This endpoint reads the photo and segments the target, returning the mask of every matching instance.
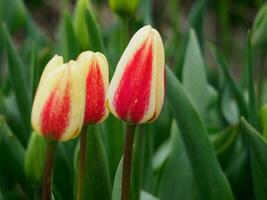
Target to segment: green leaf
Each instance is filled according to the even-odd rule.
[[[242,115],[246,117],[247,116],[248,116],[247,106],[245,101],[244,97],[240,88],[235,81],[228,68],[225,60],[223,56],[219,52],[217,49],[216,53],[216,57],[218,65],[222,71],[226,80],[229,85],[231,90],[232,90],[234,96],[235,96],[238,106],[239,110],[241,114]]]
[[[267,143],[265,139],[243,118],[241,118],[241,125],[245,134],[247,136],[250,147],[250,155],[253,178],[254,188],[255,192],[255,196],[257,200],[262,200],[267,199],[267,162],[266,158],[267,150]]]
[[[0,157],[1,165],[3,165],[8,169],[8,173],[9,173],[11,177],[15,178],[15,180],[18,180],[22,187],[27,189],[28,187],[25,180],[26,180],[24,173],[23,174],[24,164],[25,150],[17,138],[11,131],[4,119],[3,116],[0,116]]]
[[[89,41],[90,45],[90,49],[94,50],[92,51],[97,51],[105,53],[105,50],[102,36],[100,30],[100,29],[96,21],[95,20],[93,15],[91,11],[87,9],[86,11],[85,9],[85,16],[87,28]]]
[[[102,139],[99,131],[98,130],[98,126],[94,125],[92,126],[88,126],[87,137],[87,151],[86,170],[84,190],[84,199],[111,199],[111,185],[107,158]]]
[[[64,14],[64,38],[65,46],[64,44],[65,56],[66,60],[74,59],[78,56],[79,52],[79,48],[78,48],[75,35],[74,30],[69,13],[67,12],[69,11],[65,11]]]
[[[180,132],[175,121],[173,121],[171,130],[170,147],[170,154],[167,161],[166,165],[163,170],[158,190],[157,195],[159,199],[178,200],[176,199],[190,200],[194,198],[193,191],[193,176],[191,166],[188,159],[187,155],[181,136]]]
[[[124,157],[122,157],[117,168],[116,174],[114,180],[112,191],[112,200],[120,200],[121,198],[121,186],[122,174],[123,158]]]
[[[247,34],[246,49],[245,57],[246,69],[246,81],[248,85],[249,98],[248,107],[248,117],[249,121],[254,127],[258,128],[258,118],[256,102],[256,97],[254,88],[253,75],[252,63],[251,40],[251,34],[249,30]]]
[[[198,189],[201,198],[206,200],[213,199],[222,199],[229,200],[233,199],[233,195],[228,182],[220,167],[216,158],[215,153],[210,142],[208,138],[207,133],[188,95],[185,90],[182,86],[180,82],[176,79],[174,75],[168,67],[166,73],[167,92],[166,95],[169,102],[172,108],[173,113],[181,132],[182,136],[188,156],[190,161],[194,176]]]
[[[35,42],[32,46],[31,57],[31,67],[30,65],[31,71],[30,77],[31,83],[31,101],[33,101],[36,89],[37,89],[40,73],[40,68],[37,61],[37,54]]]
[[[10,36],[7,29],[5,25],[2,25],[3,39],[4,37],[5,46],[7,54],[8,66],[10,79],[13,85],[17,101],[18,106],[22,117],[24,120],[24,124],[25,122],[28,127],[30,124],[30,119],[29,121],[31,108],[30,107],[30,102],[29,91],[27,90],[26,81],[25,75],[23,70],[24,68],[21,60],[12,42],[11,41]]]
[[[140,200],[160,200],[151,194],[143,190],[142,189],[140,196]]]
[[[171,146],[170,142],[171,143],[170,139],[168,139],[162,143],[159,147],[155,153],[154,153],[152,162],[153,170],[156,171],[160,170],[166,162],[169,156],[171,150]]]
[[[187,91],[191,98],[195,107],[199,113],[201,117],[204,117],[206,113],[207,105],[207,82],[205,68],[204,60],[203,60],[200,47],[198,43],[197,37],[194,30],[192,28],[189,33],[189,40],[187,45],[184,63],[183,67],[182,80],[184,87]]]
[[[122,121],[118,119],[111,115],[110,115],[104,122],[100,124],[101,131],[103,136],[105,147],[107,153],[107,157],[109,166],[109,173],[112,181],[114,179],[118,164],[122,155],[124,140],[124,135],[123,131],[124,129]],[[116,137],[113,136],[117,135],[116,136]]]

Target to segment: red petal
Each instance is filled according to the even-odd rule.
[[[101,74],[100,67],[96,61],[93,61],[91,67],[89,67],[90,71],[88,73],[86,80],[86,106],[85,110],[84,123],[89,124],[93,124],[99,122],[105,114],[105,90],[104,85],[103,78]]]
[[[123,74],[115,94],[115,98],[113,102],[117,113],[121,119],[135,123],[138,123],[143,117],[149,105],[151,89],[152,69],[153,61],[153,57],[152,40],[148,39],[143,43],[133,56],[127,65]]]
[[[49,138],[56,140],[60,139],[62,135],[67,127],[69,122],[70,102],[70,89],[69,84],[67,84],[63,91],[58,92],[58,88],[57,88],[52,92],[44,106],[42,111],[41,114],[41,130],[43,135]],[[61,97],[60,94],[64,94]]]

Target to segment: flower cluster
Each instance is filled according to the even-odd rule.
[[[32,125],[36,132],[51,140],[62,141],[66,141],[78,136],[83,125],[100,123],[107,118],[109,111],[117,117],[129,123],[137,124],[152,122],[158,117],[163,105],[165,90],[164,76],[165,72],[164,50],[160,34],[149,25],[143,27],[133,36],[126,49],[119,61],[115,72],[109,86],[109,76],[108,63],[106,58],[102,53],[89,51],[83,52],[77,57],[76,61],[70,61],[67,63],[63,63],[63,57],[55,55],[48,63],[42,74],[34,100],[32,110]]]

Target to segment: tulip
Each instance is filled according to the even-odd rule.
[[[109,110],[117,117],[130,123],[136,124],[140,124],[154,121],[159,115],[163,105],[165,90],[164,76],[165,72],[164,50],[160,34],[150,26],[143,26],[133,37],[129,43],[118,64],[113,77],[111,81],[107,97],[107,102]]]
[[[123,16],[132,15],[136,10],[139,4],[139,0],[109,0],[109,4],[113,12],[114,12],[119,15]]]
[[[74,61],[70,61],[69,63],[63,64],[63,59],[59,56],[54,56],[45,68],[42,74],[33,103],[31,120],[34,130],[38,133],[51,140],[60,141],[67,141],[77,136],[81,129],[83,122],[85,102],[85,87],[83,83],[83,77],[78,64]]]
[[[90,51],[87,51],[80,54],[77,59],[82,68],[85,79],[86,90],[85,105],[84,124],[94,124],[99,123],[106,119],[108,115],[108,110],[105,105],[106,97],[107,92],[109,83],[109,78],[108,63],[106,57],[102,54],[98,52],[94,53]]]
[[[117,117],[125,121],[126,121],[126,129],[123,159],[123,163],[121,187],[121,200],[128,200],[129,198],[132,154],[136,124],[148,123],[154,121],[160,114],[163,104],[165,92],[165,71],[164,50],[160,34],[150,26],[144,26],[133,36],[119,61],[113,77],[111,81],[107,96],[107,104],[110,111]]]
[[[79,174],[77,188],[76,199],[79,200],[84,198],[83,194],[84,188],[84,180],[86,164],[87,142],[87,125],[91,125],[99,123],[106,119],[109,113],[106,107],[106,96],[108,88],[109,82],[109,78],[108,63],[106,57],[102,54],[98,52],[96,53],[89,51],[87,51],[82,53],[78,56],[77,60],[82,70],[84,76],[85,94],[85,102],[84,121],[84,125],[81,132],[80,141],[80,146],[79,169]]]

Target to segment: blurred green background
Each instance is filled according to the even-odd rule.
[[[133,34],[142,26],[150,24],[160,32],[164,43],[167,69],[167,78],[166,99],[163,110],[158,120],[152,124],[139,126],[136,134],[132,175],[131,194],[133,200],[222,199],[258,200],[267,199],[267,154],[266,111],[261,107],[267,102],[266,81],[267,9],[265,0],[163,0],[77,0],[0,0],[0,185],[0,199],[40,199],[43,161],[45,148],[43,139],[32,133],[30,122],[31,105],[41,72],[49,59],[55,54],[63,55],[65,61],[76,58],[81,51],[87,50],[100,51],[106,54],[110,65],[110,77],[112,77],[118,61]],[[120,195],[121,160],[124,137],[124,124],[111,115],[105,122],[93,128],[89,144],[88,156],[90,165],[86,185],[86,199],[98,200],[119,199]],[[74,199],[79,142],[75,140],[59,144],[54,173],[53,192],[55,199]]]

